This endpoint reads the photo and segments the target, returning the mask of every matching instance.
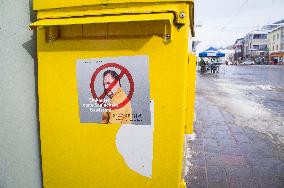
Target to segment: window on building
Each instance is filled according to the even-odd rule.
[[[274,45],[272,49],[274,52]]]
[[[278,45],[276,45],[276,51],[278,51]]]
[[[273,35],[273,42],[275,39],[275,35]]]
[[[253,39],[267,39],[267,35],[265,34],[254,34],[253,37]]]
[[[277,39],[279,39],[279,32],[277,35]]]
[[[265,50],[267,47],[267,45],[263,44],[264,45],[259,45],[259,50]]]
[[[259,45],[253,45],[253,49],[255,50],[259,50]]]

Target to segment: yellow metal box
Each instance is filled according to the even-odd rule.
[[[143,2],[117,0],[103,1],[87,0],[83,1],[73,0],[56,0],[50,1],[34,0],[34,8],[37,12],[37,21],[30,25],[37,30],[38,81],[41,151],[42,158],[43,184],[45,188],[54,188],[135,187],[171,188],[178,187],[185,187],[182,170],[183,156],[184,134],[192,132],[193,116],[195,72],[195,62],[194,55],[187,55],[192,52],[187,40],[193,36],[193,1],[172,2],[167,0],[158,2],[143,0]]]

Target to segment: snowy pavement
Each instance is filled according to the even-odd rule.
[[[193,141],[188,140],[187,173],[185,177],[188,187],[216,187],[220,188],[225,187],[245,187],[264,187],[262,188],[284,187],[284,66],[221,66],[219,74],[212,74],[198,75],[197,80],[195,110],[196,114],[195,131],[196,137]]]

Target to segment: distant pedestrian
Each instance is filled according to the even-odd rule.
[[[206,71],[206,64],[204,60],[202,58],[200,62],[201,68],[201,73],[205,73]]]
[[[216,68],[217,68],[215,64],[216,63],[211,63],[210,67],[211,73],[215,73],[216,72]]]

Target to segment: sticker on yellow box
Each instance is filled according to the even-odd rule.
[[[111,124],[124,124],[147,125],[151,124],[149,88],[149,79],[148,56],[122,56],[120,57],[92,58],[93,59],[79,59],[76,63],[76,70],[79,99],[80,123],[86,123]]]

